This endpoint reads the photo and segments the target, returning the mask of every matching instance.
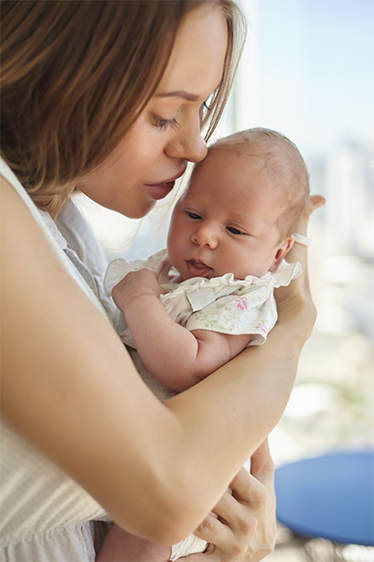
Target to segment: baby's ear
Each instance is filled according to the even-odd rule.
[[[276,248],[276,251],[273,262],[270,268],[270,271],[274,271],[279,265],[284,258],[291,249],[294,243],[294,237],[295,236],[291,235],[290,236],[283,240],[281,244]]]

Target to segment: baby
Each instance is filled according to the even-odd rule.
[[[167,249],[146,260],[129,263],[122,259],[116,260],[109,265],[105,281],[107,292],[111,293],[118,308],[123,311],[127,325],[120,337],[126,344],[141,375],[154,393],[162,400],[191,387],[237,355],[247,346],[262,344],[278,319],[273,291],[276,287],[287,285],[300,273],[300,264],[288,264],[284,259],[295,240],[305,244],[304,238],[294,232],[297,222],[304,210],[309,197],[308,173],[303,159],[296,146],[284,136],[272,130],[257,128],[234,134],[217,142],[210,147],[206,158],[194,168],[188,187],[174,208],[167,240]],[[122,560],[167,561],[205,550],[206,543],[193,535],[171,548],[154,544],[154,551],[146,541],[130,536],[115,525],[106,540],[97,560]]]

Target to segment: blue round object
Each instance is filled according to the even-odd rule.
[[[361,452],[333,453],[285,465],[275,471],[275,488],[277,500],[277,517],[278,521],[295,532],[304,536],[324,538],[338,543],[370,546],[374,544],[374,451],[365,451]]]

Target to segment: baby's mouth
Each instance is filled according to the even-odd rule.
[[[203,262],[201,260],[197,260],[191,259],[186,262],[188,271],[191,277],[205,277],[209,274],[208,273],[212,271],[212,269]]]

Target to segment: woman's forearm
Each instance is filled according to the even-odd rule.
[[[308,306],[300,306],[298,314],[278,323],[271,333],[265,345],[248,349],[193,388],[170,400],[166,405],[175,418],[182,436],[173,447],[175,457],[165,478],[171,489],[172,483],[183,482],[185,486],[180,486],[181,495],[177,501],[187,501],[181,497],[185,494],[198,505],[214,505],[219,498],[217,483],[221,481],[222,491],[244,462],[257,448],[280,419],[292,389],[302,348],[309,334],[313,318]],[[168,458],[170,452],[167,429],[164,434],[164,459]],[[197,478],[197,473],[206,474],[214,473],[215,477],[206,482],[204,478]],[[172,432],[169,436],[172,442],[175,437]]]
[[[205,450],[206,457],[214,459],[212,463],[218,462],[217,455],[222,455],[214,470],[216,477],[219,472],[227,473],[231,466],[232,475],[260,444],[280,419],[289,398],[297,371],[298,362],[304,342],[297,333],[293,338],[291,322],[288,326],[279,324],[272,331],[265,346],[249,348],[196,386],[169,401],[167,405],[178,417],[192,441],[201,443],[201,449]],[[222,450],[220,454],[216,451],[218,437]],[[209,430],[201,432],[202,425],[211,428],[211,435]],[[194,415],[191,417],[190,407],[193,402]]]
[[[218,500],[243,461],[256,447],[280,417],[292,386],[301,349],[305,339],[302,334],[306,316],[298,312],[275,327],[265,346],[247,351],[196,386],[163,405],[156,399],[137,374],[123,345],[111,327],[54,257],[43,235],[17,195],[10,188],[1,194],[7,211],[2,218],[2,256],[6,265],[2,270],[2,405],[2,414],[15,430],[79,483],[128,531],[154,541],[171,544],[180,540],[195,528]]]

